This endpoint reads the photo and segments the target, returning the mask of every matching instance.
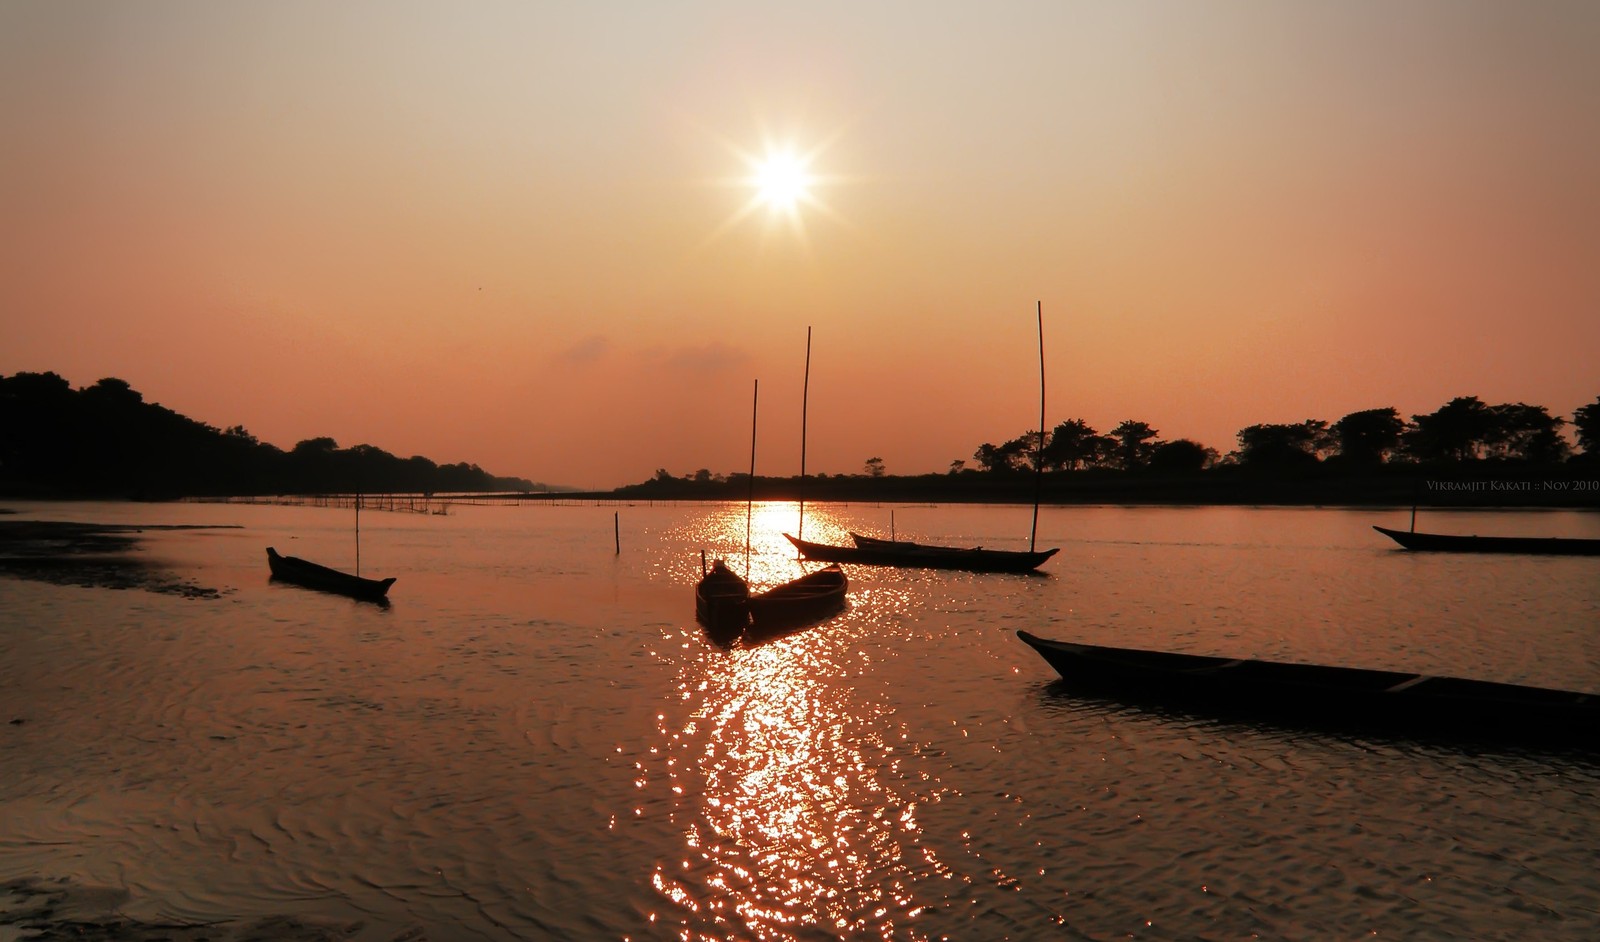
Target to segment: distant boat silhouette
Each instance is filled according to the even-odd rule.
[[[1396,530],[1374,525],[1374,530],[1392,539],[1407,550],[1424,551],[1562,555],[1600,555],[1600,539],[1579,538],[1456,535]]]
[[[369,601],[387,601],[387,592],[395,581],[395,577],[376,580],[353,575],[292,556],[280,555],[272,546],[266,549],[271,574],[273,578],[301,586]]]
[[[1055,548],[1038,552],[1035,547],[1042,477],[1045,403],[1042,310],[1042,301],[1037,309],[1040,359],[1040,426],[1035,457],[1035,495],[1029,551],[990,550],[979,547],[966,548],[921,544],[915,542],[874,538],[851,532],[854,547],[813,542],[785,533],[785,537],[795,546],[804,559],[907,568],[926,568],[983,572],[1026,572],[1037,568],[1059,551]]]
[[[978,572],[1019,573],[1034,570],[1058,552],[1055,548],[1043,551],[997,550],[978,547],[966,548],[926,545],[908,541],[884,540],[851,533],[857,545],[844,546],[806,541],[784,534],[804,558],[813,560],[906,568],[922,568]]]

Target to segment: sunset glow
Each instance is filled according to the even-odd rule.
[[[1240,428],[1392,406],[1408,417],[1460,396],[1540,404],[1561,416],[1594,399],[1600,289],[1600,123],[1600,5],[1556,4],[1506,30],[1503,6],[1474,0],[1405,4],[1092,6],[935,4],[910,11],[826,2],[799,7],[676,5],[615,11],[513,4],[465,18],[440,5],[396,17],[386,4],[73,4],[19,0],[0,11],[0,75],[10,88],[0,304],[0,374],[54,370],[79,387],[117,376],[165,408],[287,448],[319,436],[555,484],[608,488],[669,474],[740,472],[748,465],[749,383],[761,380],[759,475],[797,470],[806,328],[813,327],[808,469],[850,475],[876,455],[889,475],[935,473],[1037,425],[1036,303],[1042,301],[1048,343],[1049,425],[1079,417],[1103,432],[1130,418],[1228,453]]]

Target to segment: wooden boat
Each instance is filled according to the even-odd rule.
[[[1567,555],[1600,555],[1600,539],[1549,537],[1524,537],[1457,535],[1395,530],[1374,525],[1375,530],[1409,550],[1424,551]]]
[[[1379,670],[1168,653],[1050,640],[1019,630],[1017,635],[1044,658],[1073,690],[1123,701],[1200,708],[1229,717],[1272,722],[1307,722],[1402,732],[1442,732],[1511,740],[1584,739],[1600,744],[1600,696],[1514,684]]]
[[[903,541],[891,541],[853,535],[859,545],[847,546],[810,542],[785,534],[804,558],[822,561],[913,568],[926,568],[986,572],[1022,573],[1034,570],[1059,551],[1054,548],[1038,552],[985,549],[981,547],[964,548],[933,546]]]
[[[272,578],[302,586],[370,601],[386,601],[387,592],[396,579],[392,577],[376,580],[353,575],[292,556],[279,555],[271,546],[266,550]]]
[[[704,571],[695,589],[696,618],[712,638],[720,643],[730,643],[742,635],[750,621],[749,605],[750,591],[746,581],[730,569],[720,559],[713,562],[709,570]]]
[[[758,636],[818,622],[835,614],[844,608],[849,581],[838,564],[832,564],[766,591],[754,594],[748,600],[751,622],[749,631]]]
[[[752,594],[745,580],[717,559],[696,586],[696,616],[712,639],[720,644],[730,644],[741,638],[748,640],[770,637],[826,619],[843,609],[849,584],[839,565],[830,565],[765,591]]]

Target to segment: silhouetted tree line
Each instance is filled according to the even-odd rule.
[[[1097,470],[1195,472],[1220,465],[1276,472],[1304,471],[1317,466],[1360,473],[1387,464],[1434,466],[1482,462],[1548,467],[1572,461],[1588,465],[1600,457],[1600,400],[1575,410],[1572,422],[1581,453],[1575,454],[1563,432],[1568,421],[1540,406],[1517,403],[1487,405],[1476,397],[1457,397],[1434,412],[1404,420],[1393,406],[1353,412],[1333,423],[1314,418],[1296,423],[1251,425],[1237,432],[1238,447],[1226,455],[1187,439],[1163,442],[1147,423],[1128,419],[1104,435],[1081,419],[1069,419],[1048,432],[1041,447],[1037,429],[999,445],[984,443],[973,456],[981,470],[992,472],[1034,470],[1039,463],[1047,471]]]
[[[1045,500],[1382,503],[1398,501],[1596,504],[1600,495],[1590,487],[1426,491],[1425,480],[1517,479],[1592,480],[1600,468],[1600,398],[1575,410],[1570,423],[1579,449],[1575,452],[1564,432],[1569,422],[1544,408],[1521,403],[1489,405],[1474,397],[1457,397],[1432,413],[1404,418],[1392,407],[1355,411],[1332,423],[1312,418],[1299,423],[1250,425],[1237,433],[1237,447],[1226,455],[1190,439],[1163,440],[1150,424],[1131,419],[1102,434],[1082,419],[1065,420],[1043,436],[1034,429],[1001,444],[982,443],[972,461],[953,460],[946,474],[887,476],[882,458],[868,458],[861,473],[782,478],[713,473],[705,468],[680,478],[661,468],[649,481],[619,489],[617,493],[650,498],[764,499],[986,501],[1032,501],[1036,492]]]
[[[260,441],[239,425],[220,430],[150,402],[123,380],[108,377],[76,391],[57,373],[22,373],[0,378],[0,491],[41,496],[106,496],[148,498],[348,492],[445,492],[534,489],[526,479],[496,477],[469,463],[439,465],[424,457],[399,458],[369,444],[340,449],[332,438],[308,438],[287,451]]]

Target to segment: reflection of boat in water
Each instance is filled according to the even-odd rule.
[[[1049,640],[1018,630],[1018,637],[1040,654],[1073,690],[1128,702],[1197,707],[1239,718],[1356,725],[1375,729],[1401,731],[1431,731],[1517,739],[1551,738],[1600,741],[1600,696],[1513,684],[1380,670],[1169,653]]]
[[[876,539],[851,533],[856,546],[842,546],[802,540],[788,534],[784,534],[805,558],[822,561],[898,567],[960,570],[978,572],[1026,572],[1037,568],[1059,551],[1054,548],[1042,551],[1020,551],[934,546],[905,541]]]
[[[376,580],[353,575],[292,556],[281,555],[271,546],[266,550],[272,577],[301,586],[344,595],[368,601],[386,601],[387,592],[396,579],[392,577]]]
[[[1483,536],[1443,534],[1395,530],[1374,525],[1376,531],[1392,539],[1401,546],[1409,550],[1424,551],[1566,555],[1600,555],[1600,539],[1548,537]]]
[[[752,594],[746,581],[727,567],[722,560],[713,562],[696,587],[696,616],[715,642],[729,644],[741,638],[748,640],[772,636],[826,619],[844,608],[848,581],[839,565],[830,565],[765,591]]]

